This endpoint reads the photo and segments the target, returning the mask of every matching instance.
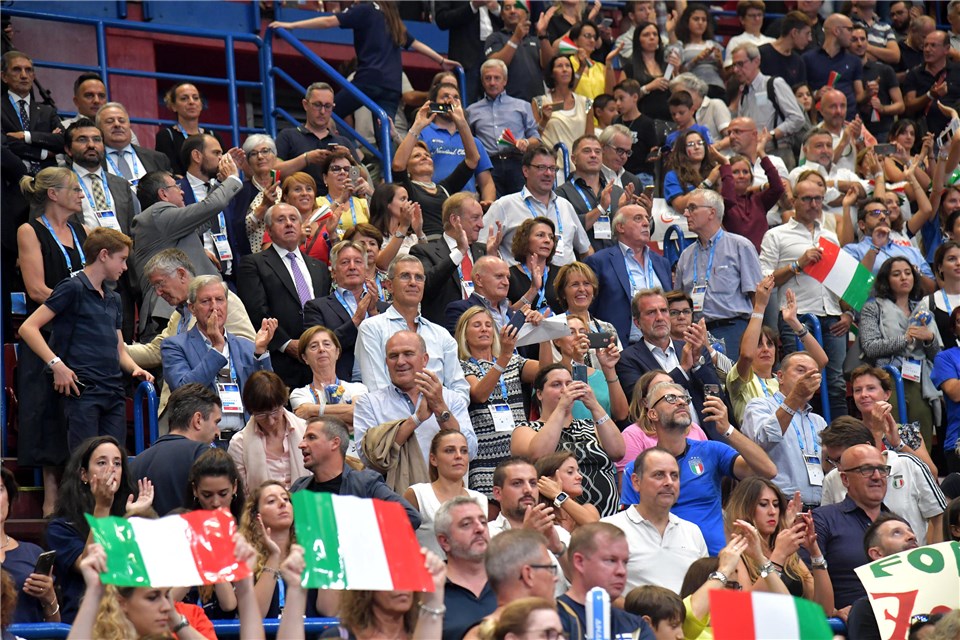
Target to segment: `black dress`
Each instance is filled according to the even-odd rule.
[[[556,294],[554,282],[559,267],[550,264],[542,297],[538,296],[536,300],[531,301],[531,308],[542,313],[548,306],[556,314],[564,313]],[[523,266],[515,265],[509,268],[510,282],[508,297],[511,303],[516,303],[530,289],[531,279],[525,272]]]
[[[182,162],[180,157],[182,147],[187,135],[182,132],[178,125],[164,127],[157,132],[155,140],[155,150],[165,154],[169,159],[173,174],[182,176],[186,175],[186,167]],[[219,135],[214,131],[205,129],[201,126],[200,133],[210,135],[217,139],[224,153],[228,150]]]
[[[63,416],[62,396],[53,389],[51,377],[45,372],[45,363],[24,343],[20,344],[18,358],[17,387],[19,424],[17,446],[19,464],[26,466],[59,466],[65,463],[69,454],[66,436],[66,423]],[[71,270],[53,235],[39,218],[29,221],[39,241],[43,263],[44,283],[51,290],[62,280],[70,277]],[[68,247],[64,245],[72,263],[74,272],[82,269],[80,247]],[[69,222],[81,246],[87,237],[81,225]],[[41,305],[27,296],[27,314],[32,313]],[[51,332],[48,328],[41,331],[45,339],[49,342]]]

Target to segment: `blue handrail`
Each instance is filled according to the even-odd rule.
[[[273,36],[276,36],[292,47],[309,62],[318,68],[335,84],[350,94],[371,111],[379,129],[379,149],[372,146],[338,116],[333,116],[340,129],[349,134],[370,150],[374,157],[381,163],[383,175],[386,182],[392,182],[391,123],[384,110],[286,29],[277,29],[267,28],[264,37],[264,51],[265,69],[264,88],[265,104],[264,117],[271,135],[276,136],[275,116],[281,116],[294,123],[298,124],[286,111],[276,108],[274,79],[278,77],[301,91],[306,90],[290,76],[275,66],[273,54]]]
[[[158,438],[158,400],[156,390],[152,383],[145,381],[139,384],[134,395],[133,406],[134,422],[135,454],[138,455],[144,451],[146,447],[152,445]],[[148,407],[149,431],[149,442],[145,445],[144,440],[143,417],[143,405],[145,399]]]
[[[237,87],[260,89],[265,118],[268,117],[265,86],[262,73],[263,67],[264,46],[261,38],[254,34],[230,33],[209,29],[80,16],[63,15],[29,10],[29,4],[20,4],[20,8],[3,8],[4,15],[49,21],[95,26],[96,31],[97,65],[83,65],[34,59],[34,66],[82,72],[97,72],[104,81],[109,96],[111,75],[176,81],[187,80],[200,84],[227,87],[230,110],[230,125],[202,123],[205,128],[231,132],[234,145],[239,145],[241,133],[259,132],[263,129],[241,126],[237,104]],[[106,30],[108,28],[220,40],[224,43],[227,78],[166,73],[153,71],[132,70],[108,66]],[[260,81],[249,81],[237,80],[234,51],[235,42],[245,42],[253,44],[257,49],[261,64]],[[131,117],[131,122],[156,125],[176,124],[173,119]],[[68,110],[62,113],[73,115]]]
[[[680,255],[689,243],[688,242],[681,227],[676,223],[666,229],[663,240],[663,245],[664,255],[673,267],[679,259]]]
[[[558,150],[561,152],[563,165],[563,175],[565,179],[570,175],[570,166],[569,151],[564,142],[557,142],[553,147],[554,154]]]
[[[65,638],[69,635],[71,625],[62,623],[34,623],[30,624],[12,624],[9,629],[11,634],[30,640]],[[211,622],[218,638],[235,637],[240,637],[240,620],[216,620]],[[337,618],[304,618],[304,630],[307,635],[320,633],[339,622]],[[274,634],[279,630],[280,619],[268,619],[263,621],[264,630],[269,634]]]
[[[900,370],[889,364],[882,367],[892,378],[897,399],[897,405],[900,424],[906,424],[908,420],[907,404],[902,376]]]
[[[809,327],[809,330],[820,345],[823,346],[822,326],[819,320],[814,314],[801,314],[798,319]],[[829,388],[826,374],[821,376],[821,406],[822,416],[828,424],[831,422],[831,414],[829,396]],[[801,338],[796,337],[796,346],[798,351],[803,351],[804,349]]]

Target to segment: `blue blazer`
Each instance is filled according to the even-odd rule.
[[[584,262],[594,270],[599,282],[599,289],[596,293],[590,310],[592,315],[614,325],[622,343],[628,343],[632,324],[631,304],[632,298],[632,289],[627,272],[623,254],[618,242],[616,246],[606,248],[586,258]],[[654,271],[663,286],[664,291],[672,290],[672,280],[670,263],[666,258],[648,249]]]
[[[227,359],[217,351],[207,346],[197,325],[189,331],[163,340],[161,344],[162,367],[165,381],[173,391],[185,384],[195,382],[205,385],[215,391],[217,375],[221,369],[227,365]],[[255,344],[248,339],[227,333],[226,338],[232,362],[242,391],[247,379],[255,372],[260,370],[273,371],[269,355],[259,361],[254,355]]]

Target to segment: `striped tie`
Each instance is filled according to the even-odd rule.
[[[303,273],[298,264],[295,252],[289,252],[286,257],[290,260],[295,285],[301,305],[302,308],[311,298],[309,288]]]

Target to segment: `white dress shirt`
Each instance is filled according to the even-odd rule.
[[[115,204],[112,195],[109,190],[106,178],[106,173],[101,166],[98,166],[95,171],[90,171],[79,165],[73,163],[73,168],[82,184],[84,188],[84,196],[82,199],[82,215],[84,225],[91,229],[101,226],[95,212],[94,202],[90,199],[93,197],[93,180],[88,176],[92,175],[99,179],[108,208],[116,214]]]

